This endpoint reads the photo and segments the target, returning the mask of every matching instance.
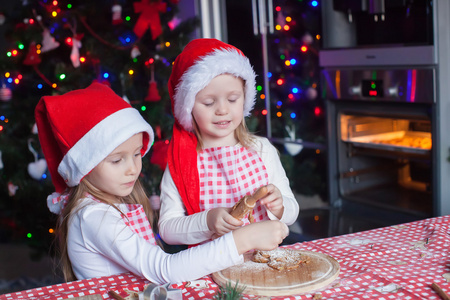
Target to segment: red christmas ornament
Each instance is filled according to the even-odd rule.
[[[157,85],[155,81],[150,81],[149,90],[148,89],[148,94],[145,99],[145,101],[154,102],[159,101],[161,98],[158,92]]]
[[[35,66],[41,63],[41,60],[37,52],[36,43],[34,42],[33,41],[30,45],[27,55],[23,62],[24,66],[25,65]]]
[[[167,5],[160,0],[158,1],[142,0],[139,2],[134,2],[133,4],[135,13],[141,13],[135,25],[133,30],[137,37],[141,38],[148,29],[150,29],[152,35],[152,39],[155,40],[162,32],[162,28],[160,20],[159,12],[165,12]]]
[[[149,87],[148,94],[144,100],[146,101],[155,102],[160,100],[161,98],[158,91],[156,82],[154,79],[154,66],[152,63],[151,68],[151,79],[149,83]]]
[[[161,128],[158,124],[155,128],[155,133],[157,138],[158,136],[158,139],[161,139]]]
[[[154,142],[153,146],[152,147],[152,154],[150,159],[150,163],[154,164],[159,166],[161,170],[165,170],[167,163],[167,154],[169,146],[169,145],[168,141],[163,140],[165,141],[160,141]]]

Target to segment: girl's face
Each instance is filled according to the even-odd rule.
[[[244,83],[242,79],[228,74],[223,74],[216,77],[202,90],[196,95],[192,115],[198,126],[204,147],[206,148],[226,146],[233,146],[238,144],[234,134],[235,130],[243,120],[244,96]]]
[[[140,133],[133,136],[119,146],[90,172],[86,177],[86,178],[91,184],[104,193],[111,200],[116,202],[118,198],[128,196],[132,191],[136,181],[140,174],[142,167],[142,163],[141,150],[143,146],[143,133]]]

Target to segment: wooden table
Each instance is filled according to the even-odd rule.
[[[272,299],[425,299],[441,299],[431,286],[435,282],[443,291],[450,295],[450,216],[443,216],[399,225],[290,245],[288,248],[324,253],[334,258],[339,262],[340,270],[339,276],[326,287],[308,293]],[[114,276],[97,278],[50,286],[10,294],[0,295],[0,300],[21,299],[64,299],[99,294],[104,299],[113,299],[108,296],[107,291],[112,290],[123,294],[127,290],[142,291],[149,282],[141,278],[128,273]],[[212,280],[210,276],[206,276],[196,281],[173,284],[171,288],[182,289],[183,299],[211,299],[216,292],[218,287]],[[245,295],[244,299],[258,299],[253,295]]]

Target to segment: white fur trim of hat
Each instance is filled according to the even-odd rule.
[[[234,49],[216,49],[207,55],[199,58],[182,76],[179,83],[175,89],[174,100],[174,113],[176,118],[186,131],[193,131],[192,118],[191,114],[195,101],[196,94],[206,87],[212,79],[222,74],[229,74],[243,79],[245,83],[244,117],[248,117],[254,106],[256,98],[256,75],[250,63],[248,58],[244,56]]]
[[[125,108],[114,113],[107,117],[97,124],[88,132],[66,153],[58,167],[58,172],[65,181],[68,187],[72,187],[78,185],[82,179],[86,175],[116,148],[135,134],[143,132],[147,133],[149,138],[149,145],[145,147],[145,155],[149,150],[154,138],[152,129],[148,123],[144,120],[136,109],[132,108]]]

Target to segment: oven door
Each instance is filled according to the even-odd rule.
[[[380,105],[367,105],[367,103],[349,104],[340,103],[336,116],[337,152],[338,187],[340,197],[350,200],[368,204],[389,210],[404,212],[421,217],[432,216],[432,157],[431,153],[432,145],[431,117],[428,113],[428,108],[423,105],[416,105],[407,107],[403,105],[391,105],[387,102]]]
[[[411,88],[411,80],[403,82],[401,76],[396,79],[387,74],[409,74],[409,70],[395,72],[378,70],[372,72],[325,70],[324,75],[328,83],[335,83],[327,86],[327,98],[326,103],[328,135],[328,179],[330,203],[331,207],[340,214],[344,214],[377,220],[379,226],[386,226],[430,217],[434,214],[437,190],[436,181],[436,115],[431,71],[428,76],[424,76]],[[402,91],[397,96],[389,94],[389,90],[393,85]],[[374,83],[371,90],[363,92],[366,81]]]

